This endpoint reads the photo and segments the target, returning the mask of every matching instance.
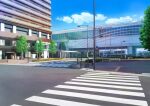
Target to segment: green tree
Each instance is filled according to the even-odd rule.
[[[35,47],[34,48],[37,54],[37,57],[40,58],[41,58],[41,54],[43,53],[44,49],[44,45],[41,39],[40,38],[37,42],[36,40]]]
[[[23,57],[24,53],[28,51],[28,45],[27,40],[25,36],[19,36],[17,37],[16,46],[16,51],[17,53],[21,53],[21,59],[23,59]]]
[[[55,53],[56,55],[57,50],[57,45],[55,41],[51,41],[49,45],[49,51],[52,55],[52,58]]]
[[[144,21],[143,20],[143,25],[140,32],[141,36],[140,37],[141,43],[144,48],[149,50],[150,52],[150,5],[145,12]]]

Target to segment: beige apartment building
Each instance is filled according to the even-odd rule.
[[[49,40],[50,42],[51,28],[51,0],[0,0],[0,59],[6,59],[4,58],[11,59],[16,58],[18,54],[15,51],[15,45],[17,36],[26,36],[28,40],[29,45],[31,49],[30,50],[26,55],[26,57],[28,53],[28,57],[34,57],[35,53],[32,49],[37,39],[38,40],[40,37],[45,43],[45,49],[43,53],[43,58],[48,58],[49,56],[48,49],[47,51],[48,45]]]

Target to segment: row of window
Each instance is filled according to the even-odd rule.
[[[97,30],[95,35],[97,36],[95,37],[104,36],[129,36],[140,35],[140,31],[141,25],[135,25],[133,26],[118,27],[114,28],[105,28],[105,29],[101,31]],[[87,35],[88,33],[88,38],[92,38],[93,36],[93,30],[89,30],[87,34],[87,31],[81,31],[73,32],[58,34],[54,34],[52,35],[52,39],[57,40],[57,41],[60,40],[72,40],[83,39],[87,39]]]
[[[29,29],[27,28],[22,27],[18,26],[16,28],[17,33],[21,34],[22,35],[29,35]],[[9,24],[5,24],[5,31],[8,32],[12,32],[13,30],[13,25]],[[35,30],[32,30],[32,35],[35,36],[39,36],[39,32]],[[47,34],[43,32],[41,34],[41,38],[47,38]]]
[[[49,29],[50,27],[50,25],[47,25],[40,23],[30,20],[23,18],[22,18],[18,16],[13,15],[9,13],[3,12],[0,13],[4,16],[12,18],[10,19],[15,19],[17,21],[18,20],[19,22],[19,20],[23,22],[30,23],[33,25],[41,26],[45,26],[43,27]],[[50,23],[49,21],[48,23]]]

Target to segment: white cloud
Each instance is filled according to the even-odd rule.
[[[92,14],[88,12],[83,12],[80,14],[74,14],[70,16],[61,17],[57,18],[57,20],[66,22],[67,23],[74,23],[78,25],[81,25],[85,23],[89,23],[93,22],[93,14]],[[107,17],[102,14],[96,14],[96,21],[102,21],[106,19]]]
[[[73,19],[67,16],[63,16],[65,17],[58,17],[57,20],[66,22],[67,23],[72,23],[73,21]]]
[[[143,20],[144,18],[144,16],[140,16],[140,19]]]
[[[107,17],[102,14],[97,14],[96,17],[97,22],[98,21],[102,21],[106,19]]]
[[[132,18],[131,16],[124,16],[126,17],[115,18],[111,18],[107,19],[105,23],[108,24],[114,24],[125,23],[132,22],[136,22],[137,20]]]
[[[116,24],[125,23],[134,22],[141,21],[143,18],[143,16],[139,16],[135,14],[136,15],[128,16],[120,17],[116,18],[118,17],[114,18],[109,18],[106,16],[102,14],[96,14],[96,22],[98,23],[102,22],[100,23],[111,24]],[[88,12],[83,12],[79,14],[73,14],[70,16],[68,16],[58,17],[57,20],[62,21],[66,23],[73,23],[78,25],[89,24],[93,22],[93,14],[92,14]]]

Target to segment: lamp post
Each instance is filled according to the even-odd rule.
[[[93,70],[95,70],[95,63],[96,51],[94,50],[96,50],[95,37],[95,16],[96,16],[95,12],[96,8],[96,4],[95,0],[93,0]]]

